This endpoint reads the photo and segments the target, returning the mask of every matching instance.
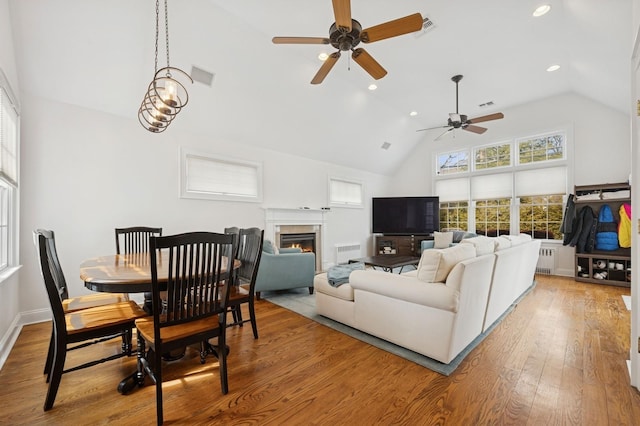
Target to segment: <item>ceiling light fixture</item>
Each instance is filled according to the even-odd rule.
[[[330,56],[325,52],[323,52],[318,55],[318,59],[322,60],[320,61],[324,61]]]
[[[535,17],[539,17],[544,15],[550,11],[551,7],[550,5],[546,4],[540,6],[534,10],[533,15]]]
[[[376,90],[377,89],[377,85],[373,83],[371,83],[368,87],[369,90],[372,91]]]
[[[163,132],[186,104],[188,100],[188,94],[185,87],[180,81],[193,83],[192,78],[185,72],[169,65],[169,45],[168,12],[167,0],[164,1],[166,57],[167,66],[158,70],[159,11],[159,0],[156,1],[155,59],[154,77],[148,88],[138,112],[138,118],[143,127],[149,131],[156,133]]]
[[[560,69],[560,65],[556,64],[554,64],[550,66],[545,70],[548,72],[552,72],[557,70]]]
[[[412,116],[417,116],[418,114],[418,112],[416,111],[411,111],[409,115]]]

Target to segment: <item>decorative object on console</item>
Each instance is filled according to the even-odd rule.
[[[352,59],[376,80],[385,76],[387,72],[373,57],[362,48],[355,48],[360,42],[369,43],[421,30],[423,25],[423,17],[418,13],[414,14],[364,29],[358,21],[352,18],[350,0],[333,0],[333,6],[335,21],[329,29],[329,37],[273,37],[272,42],[276,44],[330,44],[338,50],[330,55],[313,78],[311,84],[321,84],[341,55],[341,51],[352,50]]]
[[[166,59],[167,65],[158,71],[158,49],[159,27],[159,0],[156,0],[156,22],[155,45],[155,60],[154,77],[148,88],[138,112],[138,119],[144,128],[155,133],[163,132],[186,104],[188,100],[188,94],[185,87],[178,79],[187,82],[194,83],[190,75],[180,69],[170,66],[169,53],[168,10],[167,0],[164,1]]]

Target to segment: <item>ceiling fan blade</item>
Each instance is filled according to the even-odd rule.
[[[329,38],[317,37],[273,37],[271,41],[275,44],[329,44],[330,42]]]
[[[466,121],[469,123],[474,123],[472,124],[488,121],[505,118],[503,113],[493,113],[495,114],[491,114],[479,117],[473,118]]]
[[[448,133],[453,131],[454,129],[455,128],[451,127],[434,139],[434,141],[438,141],[439,140],[445,135]]]
[[[363,30],[360,36],[362,42],[369,43],[397,36],[417,31],[423,28],[423,19],[420,13],[416,13],[405,17],[383,23]]]
[[[444,126],[438,126],[429,128],[425,128],[416,130],[416,132],[432,130],[434,129],[447,128],[451,126],[446,125]]]
[[[333,53],[326,59],[321,67],[312,80],[310,84],[318,84],[322,83],[322,82],[333,67],[341,55],[339,51]]]
[[[471,125],[468,125],[463,127],[463,130],[465,130],[478,134],[482,134],[487,131],[487,129],[483,127]]]
[[[357,49],[353,50],[352,57],[356,63],[357,63],[366,71],[376,80],[377,80],[385,76],[387,72],[375,59],[362,48]]]
[[[351,32],[352,28],[352,24],[351,9],[350,0],[332,0],[334,12],[336,26],[339,28],[344,28],[347,32]]]

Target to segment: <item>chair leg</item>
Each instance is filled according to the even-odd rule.
[[[256,298],[257,300],[261,300],[261,292],[257,291],[256,293],[255,291]]]
[[[50,379],[51,366],[53,358],[54,344],[55,346],[54,339],[54,330],[52,329],[51,333],[49,346],[43,374],[47,374],[46,382],[48,383]]]
[[[227,394],[228,392],[227,362],[226,337],[226,328],[225,324],[220,324],[220,334],[218,337],[218,346],[219,368],[221,384],[221,388],[222,394]]]
[[[308,287],[309,293],[311,295],[312,295],[314,291],[314,287],[312,286],[310,287]]]
[[[156,390],[157,419],[157,424],[160,425],[163,423],[163,408],[162,381],[162,354],[160,348],[156,347],[154,351],[154,358],[155,360],[154,371]]]
[[[44,411],[48,411],[53,407],[63,372],[66,355],[66,343],[64,342],[56,336],[54,341],[53,358],[51,368],[49,385],[44,406]]]
[[[254,306],[254,298],[250,298],[249,301],[248,305],[250,318],[251,323],[254,337],[254,339],[258,339],[258,335],[256,318]]]
[[[243,327],[243,321],[242,316],[241,305],[237,305],[233,307],[233,309],[235,313],[236,318],[235,320],[237,324],[241,327]]]

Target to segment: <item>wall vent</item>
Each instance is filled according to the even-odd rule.
[[[414,33],[416,38],[420,37],[435,28],[435,25],[433,21],[429,18],[425,16],[423,19],[423,23],[422,28],[421,30]]]
[[[536,273],[546,275],[555,275],[556,270],[557,258],[557,252],[556,248],[548,248],[542,247],[539,251],[539,257],[536,268]]]
[[[341,264],[348,263],[350,259],[354,259],[362,257],[361,252],[361,247],[359,243],[352,243],[348,244],[335,244],[336,260],[336,264]]]

